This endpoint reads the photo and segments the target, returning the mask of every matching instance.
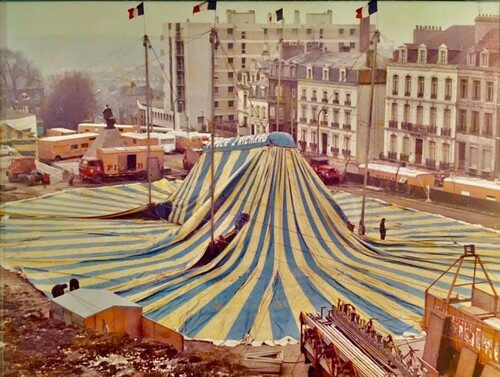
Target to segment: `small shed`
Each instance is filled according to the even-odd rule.
[[[141,336],[142,330],[142,307],[135,303],[106,290],[98,289],[89,289],[81,288],[66,293],[52,300],[51,315],[52,318],[62,320],[68,325],[75,324],[85,328],[90,328],[100,332],[125,332],[131,336]]]

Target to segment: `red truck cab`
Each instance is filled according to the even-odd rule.
[[[102,181],[104,178],[104,170],[102,165],[102,161],[97,158],[88,157],[80,159],[79,168],[79,175],[82,180],[91,180]]]
[[[326,184],[341,183],[343,179],[343,173],[337,169],[332,165],[330,165],[330,160],[326,157],[315,157],[311,158],[309,162],[313,169],[322,181]]]

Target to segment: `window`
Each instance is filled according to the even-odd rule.
[[[351,138],[348,136],[344,136],[344,148],[346,151],[350,151],[350,144]]]
[[[313,90],[312,92],[312,96],[311,101],[317,101],[317,90]]]
[[[467,114],[466,110],[460,109],[458,112],[457,126],[457,130],[462,132],[466,132],[466,120]]]
[[[423,98],[424,96],[424,90],[425,90],[424,86],[425,80],[423,76],[419,76],[418,79],[418,91],[417,95],[419,98]]]
[[[351,95],[350,93],[346,93],[345,105],[351,105]]]
[[[334,92],[334,96],[333,103],[335,104],[339,104],[339,92]]]
[[[304,100],[307,98],[307,93],[306,89],[302,89],[301,99]]]
[[[264,35],[268,35],[268,29],[266,28],[263,29]]]
[[[339,143],[338,142],[338,138],[339,140],[338,134],[333,134],[332,139],[332,147],[334,148],[338,148]]]
[[[486,85],[486,101],[489,102],[493,102],[494,88],[493,82],[487,82]]]
[[[228,120],[230,121],[234,121],[234,115],[228,115]]]
[[[477,146],[470,146],[470,168],[478,169],[478,150]]]
[[[484,120],[483,135],[486,136],[492,136],[493,124],[493,118],[491,113],[485,113],[484,116]]]
[[[246,32],[241,32],[241,39],[246,39]]]
[[[356,47],[356,42],[349,42],[349,48],[351,49],[355,49]]]
[[[230,57],[228,59],[228,64],[231,64],[231,66],[234,62],[234,58]]]
[[[354,28],[350,28],[350,35],[355,35],[356,33],[356,29]]]
[[[345,82],[346,80],[346,70],[344,69],[340,69],[340,73],[339,80],[341,82]]]
[[[431,127],[436,127],[437,125],[437,110],[435,107],[431,107],[430,109],[430,113],[429,124]]]
[[[411,94],[411,76],[407,75],[405,78],[405,96],[410,96]]]
[[[397,116],[398,108],[398,104],[396,103],[392,103],[391,106],[391,120],[393,121],[397,121],[398,117]]]
[[[481,167],[482,170],[489,171],[491,170],[492,152],[491,149],[487,148],[484,148],[482,152],[483,152]]]
[[[89,143],[82,143],[81,146],[81,148],[88,148],[89,147]]]
[[[429,149],[429,156],[430,160],[436,161],[436,142],[434,141],[429,141],[429,145],[428,143]]]
[[[229,86],[228,89],[228,93],[234,93],[234,87],[233,86]]]
[[[427,49],[425,46],[421,46],[418,51],[418,55],[419,63],[426,63],[427,61]]]
[[[419,125],[423,125],[423,106],[417,106],[417,118],[416,123]]]
[[[488,67],[489,65],[488,53],[485,51],[484,51],[480,53],[480,63],[481,67]]]
[[[307,106],[303,105],[301,108],[301,115],[302,113],[301,117],[305,122],[307,118]]]
[[[397,152],[397,136],[395,135],[390,135],[390,152],[394,152],[393,153]]]
[[[434,78],[431,78],[431,99],[435,99],[437,98],[438,88],[438,80],[436,77],[432,77]]]
[[[451,126],[451,110],[449,109],[444,109],[443,118],[443,126],[445,129],[449,129]]]
[[[452,80],[448,78],[445,81],[445,100],[451,100],[452,90]]]
[[[339,35],[343,35],[344,33],[344,28],[339,28]]]
[[[460,87],[459,85],[460,93],[460,99],[467,99],[467,88],[468,84],[467,79],[460,79]]]
[[[403,121],[407,123],[411,122],[410,121],[410,105],[406,105],[404,106],[403,117]]]
[[[339,122],[339,111],[338,109],[334,109],[333,112],[333,123],[337,124],[338,126]]]
[[[73,144],[75,145],[70,145],[70,149],[73,150],[78,150],[78,144]]]
[[[232,43],[228,43],[228,50],[232,50],[234,48],[234,44]]]
[[[218,108],[219,106],[219,102],[218,101],[214,101],[214,108]]]
[[[406,155],[410,154],[409,153],[409,137],[406,136],[404,137],[403,138],[402,153]]]
[[[448,51],[446,46],[445,45],[441,45],[439,49],[439,58],[438,63],[441,64],[447,64],[448,58]]]
[[[329,80],[329,72],[328,68],[323,68],[323,75],[322,80]]]
[[[242,58],[242,67],[243,69],[246,68],[246,58]]]
[[[328,93],[325,89],[323,92],[323,97],[322,99],[324,100],[328,100]]]
[[[233,79],[234,75],[234,73],[232,72],[228,72],[228,79]]]
[[[246,43],[242,43],[241,47],[243,55],[245,53],[246,49]]]
[[[306,79],[312,79],[312,67],[307,67]]]
[[[399,80],[399,76],[397,75],[393,75],[392,82],[392,94],[394,95],[398,95]]]
[[[308,28],[307,30],[306,28],[306,33],[307,35],[311,35],[312,33],[312,29]]]
[[[470,66],[474,66],[475,64],[475,53],[473,51],[469,51],[467,55],[467,64]]]
[[[481,90],[481,84],[479,80],[473,80],[473,100],[480,100],[481,94],[480,96]]]
[[[407,60],[407,48],[404,46],[400,48],[399,53],[399,62],[406,62]]]
[[[233,28],[228,28],[227,31],[228,36],[229,35],[233,35]]]
[[[450,145],[447,143],[443,143],[442,146],[442,157],[441,161],[446,164],[450,162]]]
[[[478,111],[473,111],[472,114],[471,124],[471,128],[470,132],[473,134],[479,134],[479,115],[480,115]]]
[[[344,124],[348,126],[352,125],[351,124],[351,111],[345,111],[344,114],[345,122]]]

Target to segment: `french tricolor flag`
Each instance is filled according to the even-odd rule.
[[[135,18],[135,17],[144,15],[144,4],[142,1],[137,7],[128,9],[128,12],[129,20]]]
[[[365,18],[376,12],[377,12],[378,8],[377,7],[377,0],[371,0],[366,6],[356,9],[356,18],[359,19]]]
[[[193,7],[193,14],[199,13],[199,12],[207,10],[216,10],[216,0],[208,0],[210,1],[205,1]]]

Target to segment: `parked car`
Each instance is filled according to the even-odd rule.
[[[17,154],[17,153],[16,149],[13,148],[8,145],[6,145],[2,144],[1,146],[0,144],[0,156],[11,156]]]
[[[330,160],[326,157],[315,157],[308,160],[313,169],[319,177],[325,184],[342,183],[343,173],[337,169],[332,165],[330,165]]]

